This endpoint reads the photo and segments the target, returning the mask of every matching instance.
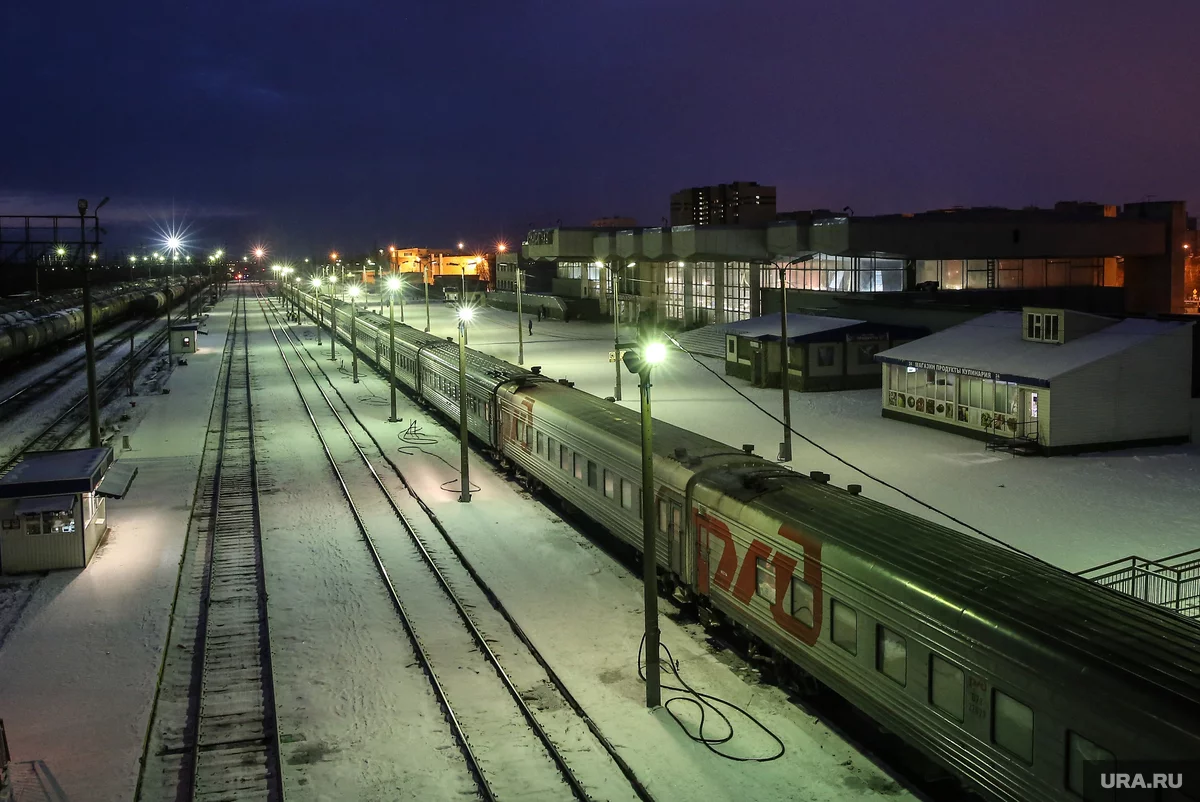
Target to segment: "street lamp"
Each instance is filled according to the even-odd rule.
[[[789,267],[813,260],[814,253],[794,259],[779,268],[779,277],[781,320],[780,362],[784,425],[784,440],[780,445],[778,462],[790,462],[792,458],[792,434],[790,400],[790,383],[789,346],[787,328],[786,272]]]
[[[467,413],[466,345],[465,340],[467,325],[473,317],[473,309],[468,306],[460,306],[457,313],[459,325],[459,407],[460,429],[460,474],[461,488],[459,501],[466,503],[471,501],[469,471],[469,435]]]
[[[641,422],[643,574],[645,614],[646,672],[646,703],[648,708],[660,706],[661,690],[660,677],[656,545],[656,525],[653,465],[651,401],[651,374],[653,367],[666,359],[666,347],[662,342],[650,341],[627,351],[623,359],[627,369],[639,376]]]
[[[318,319],[317,321],[318,347],[322,346],[322,336],[321,332],[322,326],[322,312],[320,302],[320,289],[322,281],[320,277],[312,277],[311,282],[314,289],[314,294],[316,310]]]
[[[391,277],[386,281],[389,293],[389,379],[391,410],[390,422],[398,422],[397,413],[397,395],[395,373],[395,295],[401,288],[401,281],[395,277]],[[401,310],[403,323],[403,295],[401,295]]]
[[[430,314],[429,281],[430,277],[426,272],[426,264],[422,257],[418,256],[421,265],[422,273],[422,278],[424,286],[424,293],[426,317],[426,324],[424,330],[425,333],[430,332]],[[430,272],[432,269],[432,256],[430,259]]]
[[[611,311],[613,316],[614,332],[614,353],[613,358],[615,369],[614,400],[622,401],[620,350],[619,322],[619,299],[618,280],[620,265],[615,263],[609,271],[611,287]],[[598,261],[593,264],[598,268],[607,267],[605,262]]]
[[[522,273],[519,267],[515,269],[516,281],[517,309],[518,316],[517,318],[518,338],[518,365],[523,366],[523,337],[524,335],[522,315]]]
[[[332,271],[328,278],[330,293],[331,331],[331,361],[336,361],[336,312],[334,304],[334,287],[337,281],[337,276]]]
[[[353,383],[359,383],[358,372],[358,354],[356,342],[356,316],[357,298],[361,290],[360,286],[356,285],[352,285],[347,290],[350,297],[351,311],[351,339],[352,361],[352,369]]]
[[[277,287],[277,294],[280,299],[282,299],[282,279],[281,274],[283,269],[281,265],[276,264],[271,267],[272,272],[274,273]]]

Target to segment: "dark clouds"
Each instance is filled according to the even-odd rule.
[[[859,214],[962,204],[1021,205],[1073,198],[1122,203],[1150,195],[1200,201],[1194,131],[1200,129],[1195,87],[1200,61],[1192,38],[1200,20],[1195,0],[1060,0],[783,3],[772,0],[597,0],[593,2],[252,2],[95,4],[69,0],[57,4],[9,3],[0,12],[0,67],[8,109],[0,193],[113,196],[112,213],[135,217],[149,207],[225,211],[199,227],[210,237],[266,237],[288,250],[365,247],[387,241],[440,244],[464,237],[519,236],[528,223],[585,222],[593,216],[620,214],[657,224],[673,189],[699,183],[746,179],[778,184],[781,207],[853,206]]]

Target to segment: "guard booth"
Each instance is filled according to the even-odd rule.
[[[198,326],[196,322],[172,324],[170,332],[171,344],[171,353],[176,354],[186,354],[195,353],[197,349],[196,343]]]
[[[138,468],[115,461],[110,447],[27,453],[0,479],[0,574],[14,574],[86,566],[107,531],[106,498],[124,498],[136,475]]]

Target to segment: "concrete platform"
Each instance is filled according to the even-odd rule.
[[[39,764],[53,773],[66,799],[100,802],[133,799],[146,729],[152,705],[213,396],[233,302],[229,296],[212,311],[198,353],[188,354],[188,366],[176,366],[168,382],[169,395],[136,397],[135,419],[122,425],[121,435],[129,435],[130,447],[116,456],[140,469],[137,480],[125,500],[109,502],[110,531],[87,568],[52,573],[37,583],[32,599],[0,649],[0,715],[4,720],[13,761]],[[113,445],[119,449],[122,437],[115,437]]]

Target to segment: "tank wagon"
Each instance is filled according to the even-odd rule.
[[[740,629],[790,680],[824,684],[986,799],[1007,802],[1044,802],[1087,799],[1082,781],[1085,760],[1185,760],[1200,757],[1200,625],[1010,551],[861,496],[855,487],[834,487],[823,473],[806,476],[656,419],[654,441],[657,560],[662,585],[697,605],[704,619]],[[642,539],[639,414],[484,354],[468,351],[468,403],[472,437],[534,486],[556,495],[640,553]],[[457,346],[397,323],[395,379],[422,401],[457,420]],[[387,322],[364,312],[358,316],[358,345],[362,355],[387,371]],[[348,337],[349,314],[338,309],[339,334]]]
[[[50,345],[83,333],[84,325],[81,297],[73,297],[73,301],[80,305],[68,306],[58,303],[45,303],[6,312],[0,316],[0,362],[35,352]],[[131,288],[127,285],[111,291],[95,293],[93,300],[93,326],[99,326],[105,323],[118,321],[131,314],[157,315],[164,310],[168,293],[173,303],[184,296],[187,284],[182,278],[174,280],[166,289],[158,283]],[[200,279],[192,279],[191,284],[194,288],[200,285]]]

